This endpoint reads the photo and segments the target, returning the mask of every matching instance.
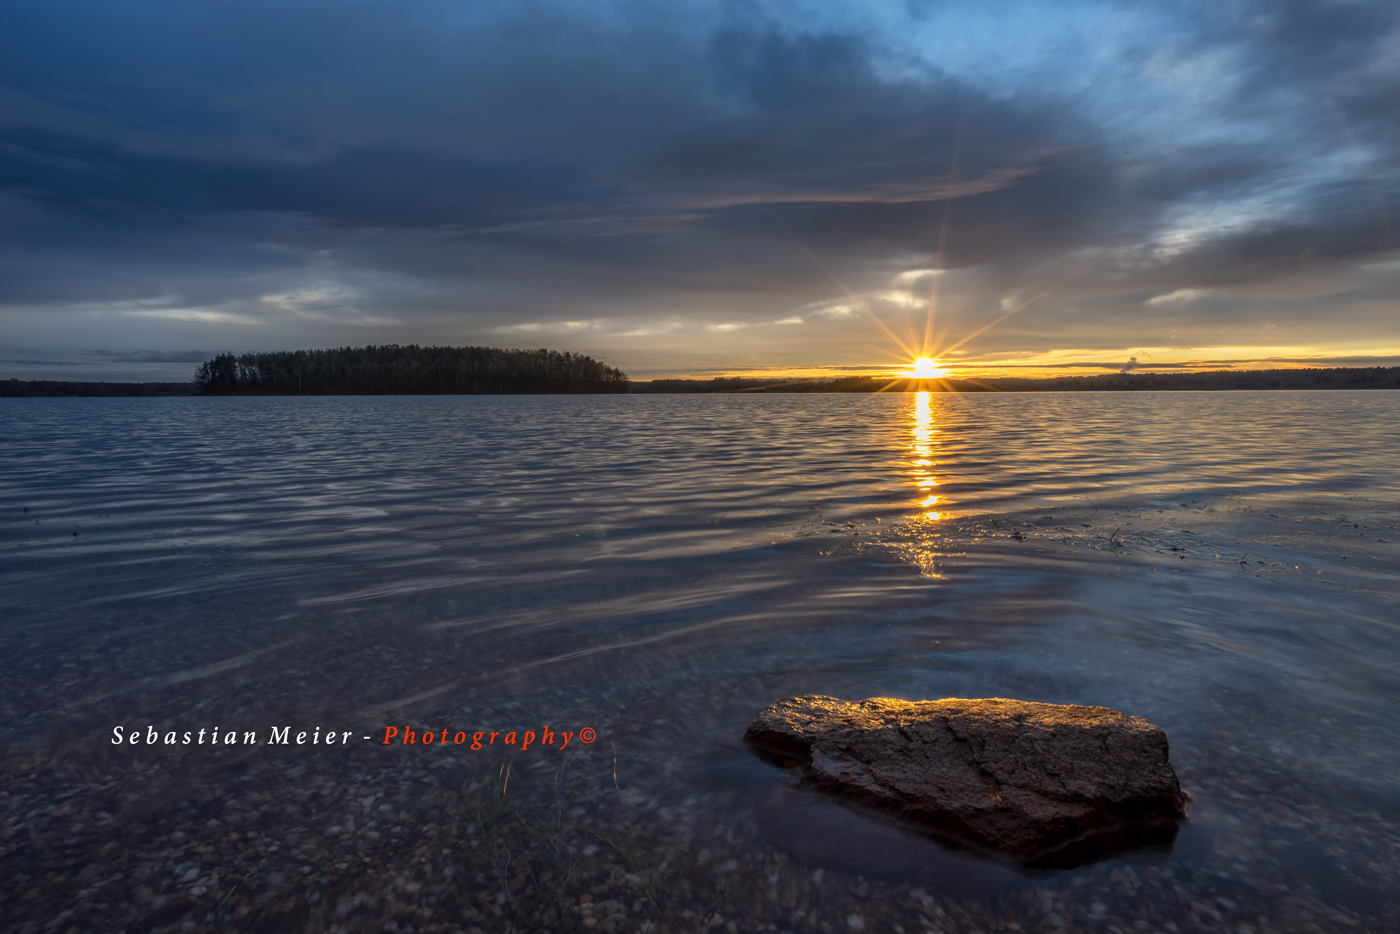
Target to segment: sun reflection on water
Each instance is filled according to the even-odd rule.
[[[938,433],[931,403],[931,394],[925,390],[915,394],[915,402],[913,407],[911,433],[912,437],[911,450],[913,454],[910,475],[922,498],[918,504],[920,509],[929,510],[923,514],[926,519],[939,520],[943,513],[932,508],[941,504],[941,497],[933,491],[939,484],[933,473],[935,437]]]

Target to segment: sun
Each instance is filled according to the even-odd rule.
[[[944,377],[950,372],[945,368],[939,366],[939,361],[929,358],[920,358],[913,363],[910,375],[916,378],[930,379]]]

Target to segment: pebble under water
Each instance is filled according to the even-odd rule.
[[[11,881],[0,902],[4,931],[795,931],[1347,932],[1400,930],[1400,573],[1400,393],[1330,392],[82,399],[0,399],[0,763],[0,867]],[[816,793],[744,746],[743,728],[771,700],[796,695],[995,698],[1109,706],[1162,726],[1192,812],[1174,837],[1060,868],[1029,867],[952,846]]]

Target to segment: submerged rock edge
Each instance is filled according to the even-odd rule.
[[[745,732],[745,739],[769,758],[804,768],[803,781],[842,798],[894,812],[900,818],[974,845],[1027,859],[1088,836],[1135,825],[1158,826],[1185,818],[1187,801],[1169,761],[1166,733],[1147,720],[1102,707],[1045,704],[998,698],[908,701],[884,697],[849,702],[817,694],[778,700],[760,712]]]

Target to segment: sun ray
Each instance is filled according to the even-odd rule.
[[[1032,298],[1012,309],[993,321],[965,337],[956,343],[941,350],[940,354],[945,355],[958,348],[1028,307],[1040,299],[1060,288],[1079,276],[1083,275],[1103,261],[1101,260],[1091,264],[1081,271],[1072,274],[1047,288]]]
[[[943,200],[943,215],[940,230],[939,241],[934,265],[935,273],[930,289],[930,296],[923,343],[920,352],[926,356],[932,354],[940,288],[945,266],[946,249],[949,237],[953,196],[953,183],[955,179],[962,143],[965,120],[965,111],[960,112]]]
[[[907,344],[876,315],[868,303],[849,289],[816,255],[805,243],[789,232],[791,237],[817,267],[856,305],[907,354],[912,357],[919,355]]]

